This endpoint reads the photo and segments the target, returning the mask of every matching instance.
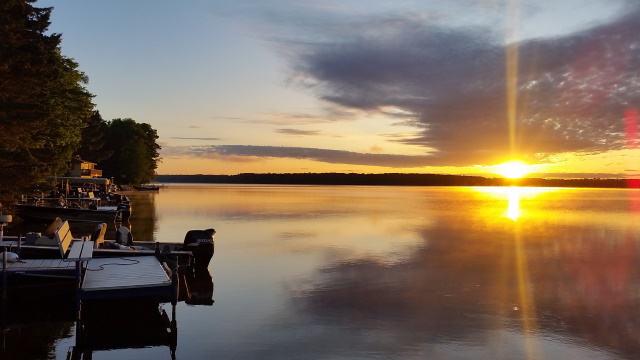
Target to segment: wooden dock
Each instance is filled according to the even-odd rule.
[[[56,231],[54,235],[59,250],[60,258],[52,259],[31,259],[14,262],[8,262],[6,249],[3,253],[2,268],[2,285],[4,291],[8,286],[8,276],[23,274],[38,275],[42,278],[63,277],[74,279],[76,286],[76,300],[81,301],[87,299],[103,299],[145,296],[155,296],[170,297],[172,302],[177,301],[178,282],[177,271],[172,271],[154,255],[144,256],[131,256],[125,255],[117,257],[101,258],[93,258],[95,241],[73,240],[68,223],[64,221]],[[3,299],[7,293],[3,291]]]
[[[26,260],[23,260],[19,262],[7,263],[6,266],[6,271],[13,273],[45,272],[68,271],[74,272],[76,267],[75,262],[70,262],[63,259],[30,259]]]
[[[94,258],[87,262],[83,280],[80,289],[82,299],[108,298],[145,295],[165,295],[170,294],[173,286],[172,280],[155,256],[136,256],[132,257],[106,258]]]
[[[80,242],[74,243],[70,253],[74,260],[68,258],[62,259],[28,259],[17,262],[9,263],[5,262],[2,268],[2,277],[3,289],[7,284],[8,278],[18,275],[26,276],[40,284],[46,284],[47,279],[61,279],[70,283],[77,283],[77,289],[79,300],[92,299],[107,299],[142,296],[157,296],[172,298],[176,296],[177,278],[172,276],[175,271],[171,271],[154,256],[137,256],[106,258],[91,258],[73,254],[74,250],[79,248]],[[87,244],[86,248],[90,249],[92,245]]]

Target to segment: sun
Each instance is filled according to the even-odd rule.
[[[512,160],[495,166],[496,172],[506,178],[515,179],[523,177],[531,172],[531,166],[519,160]]]

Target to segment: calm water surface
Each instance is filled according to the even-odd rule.
[[[187,230],[213,227],[217,230],[215,254],[209,269],[215,285],[213,306],[192,306],[181,302],[176,309],[178,336],[175,359],[635,359],[640,357],[640,279],[639,267],[640,215],[640,190],[499,188],[210,185],[169,185],[157,193],[132,192],[134,214],[130,222],[135,240],[182,241]],[[172,359],[168,347],[96,351],[91,359]],[[74,342],[72,323],[48,344],[50,357],[64,359]]]

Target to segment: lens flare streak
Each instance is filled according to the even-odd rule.
[[[630,108],[625,111],[624,117],[626,136],[626,142],[627,148],[633,150],[638,149],[638,110],[634,108]],[[640,189],[640,179],[637,178],[640,174],[636,173],[631,175],[627,180],[627,188]],[[640,213],[640,198],[637,193],[633,193],[630,202],[631,210],[636,213]],[[634,159],[634,167],[636,163],[636,159]]]

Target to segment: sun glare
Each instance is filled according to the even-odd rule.
[[[501,175],[507,178],[513,179],[520,178],[526,175],[531,172],[531,166],[521,161],[517,160],[513,160],[501,164],[496,166],[496,172]]]

